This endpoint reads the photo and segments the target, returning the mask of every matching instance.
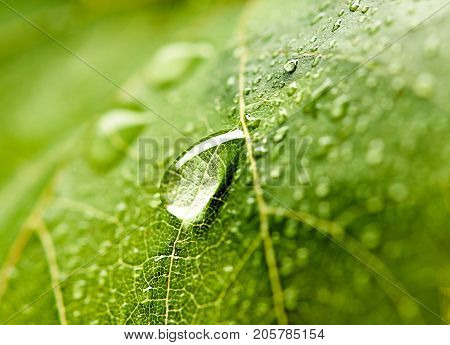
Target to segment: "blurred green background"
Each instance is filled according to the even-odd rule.
[[[2,4],[0,8],[0,55],[1,101],[0,152],[3,163],[0,167],[0,186],[4,186],[20,169],[64,138],[88,119],[110,108],[115,102],[117,88],[109,83]],[[145,64],[157,48],[165,43],[184,40],[197,41],[205,40],[220,47],[234,31],[234,23],[224,21],[232,15],[239,16],[241,1],[142,1],[138,0],[124,1],[94,1],[14,1],[10,3],[18,11],[117,83],[121,85]],[[203,29],[214,22],[218,23],[213,31]]]

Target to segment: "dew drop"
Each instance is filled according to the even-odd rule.
[[[260,119],[255,117],[248,114],[245,115],[245,116],[247,124],[249,129],[254,129],[260,126],[261,121]]]
[[[282,124],[286,122],[288,118],[288,114],[285,108],[280,108],[279,113],[277,119],[278,124]]]
[[[311,94],[311,97],[314,99],[318,98],[324,95],[330,90],[333,85],[333,81],[329,78],[326,78],[323,82],[323,83],[318,86]]]
[[[240,150],[244,141],[244,134],[239,128],[231,131],[218,133],[201,141],[190,148],[178,158],[169,168],[165,174],[161,183],[161,199],[167,211],[182,221],[197,223],[205,219],[207,209],[211,207],[218,207],[220,198],[224,196],[234,174]]]
[[[233,75],[232,75],[227,79],[226,84],[228,88],[229,88],[233,87],[236,83],[236,77]]]
[[[331,112],[331,116],[336,119],[340,118],[344,115],[348,105],[349,101],[348,95],[342,94],[334,100],[332,105]]]
[[[298,104],[300,104],[301,100],[302,102],[303,96],[303,91],[301,90],[298,92],[297,92],[294,98],[294,101]]]
[[[325,15],[323,12],[320,12],[320,13],[316,15],[313,19],[311,23],[313,25],[319,22]]]
[[[119,202],[116,206],[116,212],[121,213],[125,211],[126,211],[127,207],[125,203],[123,202]]]
[[[283,126],[278,129],[277,130],[275,135],[274,136],[273,140],[276,142],[281,142],[284,138],[289,128],[288,126]]]
[[[291,96],[297,91],[298,87],[297,83],[294,80],[293,82],[289,84],[287,92],[288,96]]]
[[[263,76],[258,76],[253,80],[253,84],[256,85],[261,81],[262,77]]]
[[[259,158],[266,154],[268,151],[268,150],[264,145],[260,145],[260,146],[255,147],[254,151],[255,157]]]
[[[351,2],[349,8],[351,12],[353,12],[357,11],[360,6],[360,0],[355,0]]]
[[[330,41],[330,46],[329,44],[330,49],[331,49],[335,48],[337,41],[334,39]]]
[[[327,135],[319,138],[318,141],[319,145],[323,147],[329,147],[333,145],[333,137]]]
[[[203,42],[176,42],[164,46],[158,50],[144,72],[145,78],[149,84],[158,87],[163,87],[176,82],[194,68],[199,62],[208,58],[213,55],[213,48],[211,44]]]
[[[382,24],[382,22],[378,20],[371,25],[367,28],[369,34],[373,35],[374,34],[378,32]]]
[[[420,97],[425,98],[429,98],[433,95],[435,80],[434,82],[434,78],[431,74],[425,73],[421,73],[417,78],[413,85],[413,89],[414,93]]]
[[[282,174],[282,170],[280,166],[276,166],[278,167],[274,167],[270,172],[270,178],[274,180],[276,180],[280,178]]]
[[[152,208],[157,208],[161,204],[161,200],[160,195],[161,194],[157,193],[153,195],[153,196],[149,201],[149,206]]]
[[[425,52],[428,58],[429,57],[434,57],[438,55],[439,51],[440,42],[438,38],[435,36],[430,36],[425,42],[424,49],[425,47]]]
[[[337,30],[341,27],[342,21],[342,19],[338,19],[334,24],[332,28],[332,30],[333,32]]]
[[[316,67],[319,63],[322,57],[323,56],[319,55],[315,57],[312,63],[312,67]]]
[[[394,21],[393,17],[391,16],[389,16],[385,18],[385,24],[388,26],[392,25]]]
[[[315,191],[315,192],[317,196],[322,198],[327,196],[329,194],[330,188],[329,184],[327,180],[323,180],[316,186]]]
[[[108,169],[115,165],[126,153],[130,145],[149,122],[144,113],[123,109],[114,109],[101,116],[93,129],[91,133],[91,141],[88,146],[87,155],[88,160],[94,168],[102,170]]]
[[[292,59],[285,63],[283,67],[286,73],[292,73],[296,70],[297,66],[298,60]]]

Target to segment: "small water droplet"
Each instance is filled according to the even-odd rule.
[[[425,46],[424,44],[426,55],[429,57],[434,57],[438,55],[439,53],[440,41],[438,37],[434,36],[430,36],[425,42]]]
[[[160,195],[161,194],[158,193],[154,194],[149,202],[150,207],[153,208],[157,208],[161,204],[161,200]]]
[[[344,15],[345,11],[344,9],[343,9],[339,11],[338,16],[341,17]]]
[[[333,32],[337,30],[341,27],[342,21],[342,19],[338,19],[334,24],[332,28],[332,30]]]
[[[263,145],[258,145],[260,146],[256,146],[254,150],[255,157],[259,158],[260,157],[264,155],[268,152],[268,149]]]
[[[293,73],[296,69],[297,68],[298,60],[294,59],[291,59],[285,63],[283,67],[285,71],[285,72],[289,73]]]
[[[96,125],[92,130],[91,142],[88,146],[87,155],[88,160],[94,168],[101,170],[109,169],[117,163],[125,154],[132,143],[149,122],[144,113],[123,109],[114,109],[106,113],[100,117]]]
[[[336,119],[341,118],[345,113],[348,105],[349,99],[347,95],[343,94],[336,98],[333,102],[331,110],[331,116]]]
[[[279,179],[281,177],[282,173],[282,168],[279,166],[275,167],[270,171],[270,178],[274,180]]]
[[[283,140],[289,128],[288,126],[284,126],[277,129],[276,134],[275,134],[273,139],[275,142],[279,142]]]
[[[380,28],[382,24],[382,22],[378,20],[373,23],[374,24],[369,25],[367,29],[368,33],[372,35],[376,33]]]
[[[159,49],[143,72],[144,78],[148,84],[157,87],[164,87],[179,81],[183,77],[200,62],[212,56],[213,52],[213,47],[210,43],[202,42],[176,42],[164,46]]]
[[[226,83],[228,88],[229,88],[233,87],[236,83],[236,77],[233,75],[232,75],[227,79]]]
[[[357,11],[360,6],[360,0],[355,0],[351,2],[349,8],[351,12],[353,12]]]
[[[366,5],[367,6],[364,6],[361,10],[362,13],[365,14],[369,11],[370,7]]]
[[[165,174],[161,183],[161,199],[168,212],[183,221],[194,223],[203,220],[207,209],[214,206],[224,194],[231,181],[235,171],[238,156],[244,140],[244,134],[239,128],[231,131],[214,135],[192,146],[173,163]]]
[[[319,63],[320,62],[322,57],[321,55],[317,55],[314,59],[312,63],[312,67],[316,67]]]
[[[288,114],[285,108],[280,108],[279,113],[277,118],[277,122],[278,124],[282,124],[286,122],[288,118]]]
[[[125,203],[124,202],[120,202],[116,207],[116,212],[120,213],[125,211],[127,207]]]
[[[318,141],[319,145],[323,147],[330,147],[333,143],[333,137],[327,135],[319,138]]]
[[[294,81],[290,83],[288,87],[287,92],[288,96],[291,96],[297,91],[298,87],[297,83]]]
[[[433,94],[435,81],[433,76],[431,74],[425,73],[421,73],[417,78],[413,85],[413,89],[414,93],[420,97],[425,98],[430,98]]]
[[[393,17],[391,16],[387,16],[385,19],[385,24],[388,26],[392,25],[392,24],[394,21]]]
[[[325,14],[322,12],[320,12],[320,13],[316,15],[313,19],[311,23],[313,25],[317,23],[323,18]]]
[[[248,205],[250,205],[254,204],[256,200],[255,199],[253,196],[249,196],[246,201]]]
[[[259,127],[261,121],[260,119],[250,115],[251,114],[246,114],[245,117],[247,122],[248,128],[253,129]]]
[[[334,39],[330,41],[330,46],[329,44],[331,50],[332,49],[336,46],[337,41]]]
[[[317,36],[313,36],[311,37],[309,42],[312,43],[316,42],[318,38]]]
[[[318,86],[312,93],[311,95],[312,99],[315,99],[320,97],[324,95],[330,90],[333,85],[333,81],[329,78],[326,78],[323,82],[323,83]]]
[[[329,194],[330,188],[329,184],[327,180],[323,180],[316,186],[315,191],[316,195],[321,198],[325,197]]]

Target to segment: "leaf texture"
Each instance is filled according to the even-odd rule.
[[[30,116],[34,123],[45,112],[40,132],[18,123],[7,139],[35,161],[29,164],[13,162],[2,170],[0,249],[0,320],[5,323],[132,324],[213,324],[444,323],[448,321],[448,281],[449,139],[448,63],[450,52],[444,44],[449,27],[446,1],[363,1],[355,11],[347,1],[292,1],[259,0],[243,4],[214,4],[206,8],[208,15],[195,14],[195,4],[179,5],[175,12],[162,8],[113,15],[113,20],[99,16],[91,23],[78,22],[83,29],[76,39],[62,37],[63,42],[123,85],[122,91],[101,79],[79,61],[40,37],[43,48],[16,47],[18,57],[28,50],[45,61],[35,68],[41,74],[32,87],[56,80],[66,67],[71,82],[61,83],[56,99],[49,100],[54,85],[27,100],[24,107],[15,106],[9,118]],[[207,149],[176,166],[187,152],[221,132],[242,129],[240,138]],[[157,157],[145,158],[142,144],[145,137],[158,144]],[[134,17],[133,24],[116,39],[117,23]],[[25,61],[5,62],[3,68],[21,69]],[[163,29],[151,21],[160,15],[169,18]],[[62,105],[73,89],[77,92],[67,105]],[[301,158],[292,147],[302,142]],[[20,9],[34,19],[33,8]],[[2,96],[4,110],[11,101]],[[67,7],[68,17],[78,9]],[[63,116],[52,117],[64,107]],[[27,139],[33,139],[39,153]]]

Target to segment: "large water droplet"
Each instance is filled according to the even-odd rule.
[[[161,183],[161,199],[167,211],[182,221],[193,223],[205,222],[207,208],[217,207],[231,181],[234,174],[240,152],[244,142],[244,134],[239,128],[231,131],[214,135],[192,146],[173,163],[165,174]]]

